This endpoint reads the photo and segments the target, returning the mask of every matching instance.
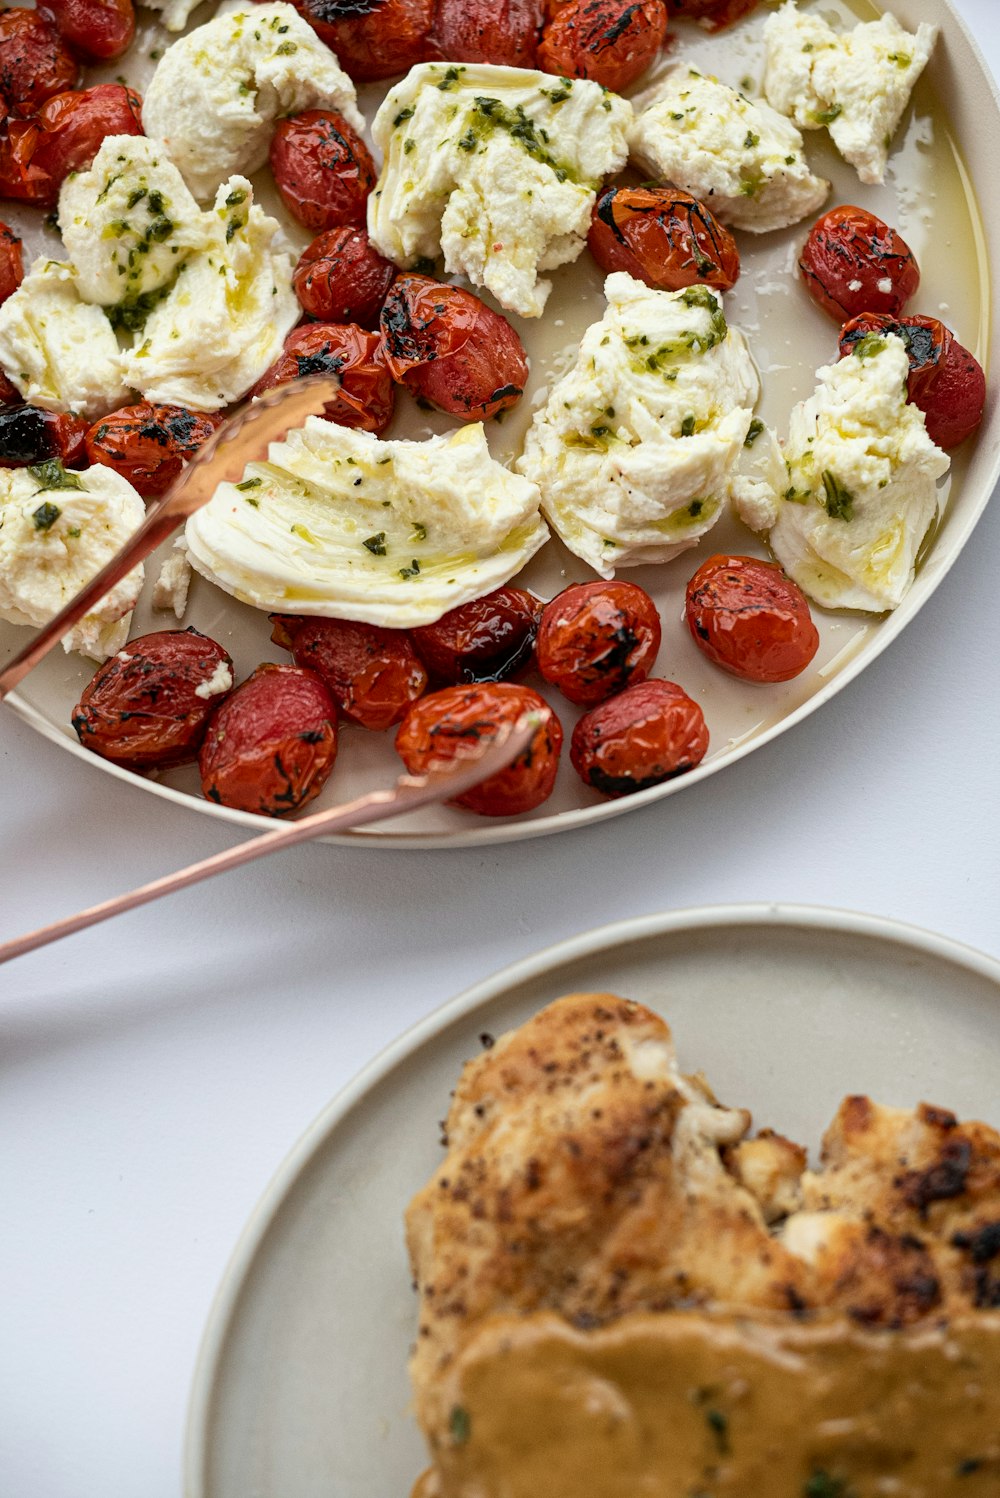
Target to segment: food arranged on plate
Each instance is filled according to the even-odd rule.
[[[942,1107],[888,1108],[860,1095],[845,1098],[824,1137],[818,1168],[809,1168],[806,1149],[717,1100],[704,1076],[681,1073],[667,1024],[645,1007],[603,992],[562,998],[496,1041],[461,1071],[443,1128],[446,1157],[406,1213],[407,1241],[419,1302],[419,1326],[410,1363],[416,1410],[433,1462],[413,1491],[421,1498],[505,1498],[701,1494],[787,1498],[845,1498],[892,1493],[901,1498],[995,1493],[1000,1469],[1000,1134],[983,1122],[962,1123]]]
[[[670,666],[671,640],[691,639],[711,666],[760,690],[809,671],[820,643],[810,606],[881,614],[902,602],[942,504],[941,481],[982,417],[987,385],[979,363],[937,316],[912,310],[921,283],[916,257],[893,226],[853,203],[826,210],[831,183],[809,164],[809,135],[824,129],[864,186],[881,183],[914,87],[936,44],[936,26],[907,31],[891,16],[837,27],[806,0],[786,0],[761,27],[761,80],[716,77],[685,58],[675,21],[723,29],[757,9],[753,0],[513,1],[502,10],[448,0],[391,0],[335,17],[315,0],[228,6],[161,49],[143,98],[124,81],[80,87],[81,66],[129,56],[135,22],[130,0],[76,2],[0,15],[0,195],[55,219],[63,249],[25,266],[18,235],[0,225],[0,617],[41,625],[116,549],[236,404],[310,372],[339,375],[338,397],[194,514],[156,581],[153,605],[184,622],[191,572],[270,618],[260,635],[289,651],[295,665],[264,664],[239,686],[226,648],[196,630],[158,630],[127,642],[141,568],[63,643],[103,664],[71,716],[85,748],[144,774],[197,760],[206,797],[244,810],[287,815],[318,794],[335,763],[338,722],[386,734],[411,770],[468,736],[489,736],[524,703],[544,704],[545,724],[524,761],[460,803],[487,816],[522,816],[551,794],[566,736],[571,770],[597,795],[619,797],[687,772],[706,756],[711,723]],[[794,405],[780,435],[756,414],[763,383],[752,345],[725,304],[761,236],[803,225],[787,297],[814,301],[840,325],[813,396]],[[498,461],[489,437],[526,395],[537,328],[561,276],[586,257],[605,273],[603,303],[577,344],[552,365],[519,449]],[[683,619],[664,619],[646,589],[620,580],[619,568],[664,566],[700,544]],[[553,598],[519,585],[519,573],[554,536],[577,563]],[[449,417],[451,428],[415,439],[383,437],[403,401]],[[765,541],[773,561],[704,539],[731,517]],[[157,3],[169,32],[186,31],[193,4]],[[359,107],[356,84],[394,79],[376,106]],[[261,207],[263,172],[273,179],[284,220]],[[179,706],[175,724],[155,708],[157,691]],[[299,255],[289,234],[314,236]]]

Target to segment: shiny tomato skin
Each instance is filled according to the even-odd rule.
[[[694,19],[711,31],[716,31],[725,27],[753,11],[757,7],[758,0],[667,0],[668,9],[672,17]]]
[[[437,0],[430,50],[432,56],[452,62],[477,62],[531,69],[536,67],[538,40],[545,16],[543,0]]]
[[[538,66],[546,72],[564,77],[589,79],[619,93],[641,76],[654,60],[665,40],[668,18],[665,0],[571,0],[545,27],[538,53]]]
[[[841,357],[848,357],[870,335],[895,334],[905,343],[910,363],[907,398],[924,412],[927,432],[938,447],[949,450],[959,445],[976,430],[981,422],[986,398],[986,382],[983,370],[975,358],[938,319],[917,315],[896,318],[864,313],[845,325],[840,334]]]
[[[340,374],[341,387],[336,399],[326,404],[323,414],[326,419],[339,424],[378,434],[385,430],[393,416],[395,397],[393,382],[382,355],[378,336],[358,326],[315,323],[297,327],[287,337],[282,355],[249,391],[252,397],[298,377],[320,373]]]
[[[71,719],[82,746],[112,762],[137,771],[192,762],[197,756],[209,719],[228,689],[206,696],[198,692],[222,669],[232,683],[232,659],[221,645],[193,629],[157,632],[129,641],[122,651],[103,663],[85,689]]]
[[[703,759],[708,747],[709,737],[702,710],[677,684],[656,677],[637,683],[588,711],[578,722],[572,735],[570,754],[572,764],[585,783],[610,798],[636,793],[694,768]]]
[[[43,171],[32,162],[40,131],[37,119],[19,119],[10,117],[0,121],[0,197],[47,207],[55,203],[58,196],[58,185]]]
[[[293,276],[293,286],[302,307],[309,316],[323,322],[354,323],[370,331],[378,328],[381,310],[396,273],[396,267],[374,249],[365,230],[354,226],[344,226],[319,235],[303,252]]]
[[[397,276],[384,303],[380,320],[383,355],[394,379],[439,409],[467,421],[485,420],[516,404],[523,393],[528,374],[527,358],[521,340],[507,319],[492,310],[471,293],[413,272]]]
[[[0,12],[0,93],[4,96],[9,114],[26,118],[35,114],[44,102],[53,95],[73,87],[78,77],[78,65],[49,16],[40,11],[9,7]]]
[[[699,648],[715,665],[744,680],[762,683],[780,683],[798,676],[814,659],[820,642],[805,595],[778,565],[750,557],[719,554],[706,560],[687,584],[685,616],[692,637]]]
[[[23,404],[22,397],[17,389],[4,373],[0,370],[0,409]]]
[[[595,204],[587,243],[597,263],[605,272],[624,271],[655,289],[678,290],[700,283],[725,292],[733,287],[740,274],[740,259],[736,241],[704,204],[679,189],[660,187],[610,187],[600,194]]]
[[[920,275],[915,256],[898,233],[865,209],[847,205],[831,209],[815,223],[804,245],[798,267],[807,290],[819,306],[839,323],[869,311],[897,316],[919,287]]]
[[[367,199],[378,178],[374,163],[366,144],[342,116],[334,112],[314,109],[280,120],[270,144],[270,163],[277,187],[288,212],[314,234],[324,230],[365,223]]]
[[[69,173],[84,170],[90,166],[107,135],[142,135],[141,98],[130,88],[114,83],[60,94],[47,101],[40,111],[37,120],[39,133],[31,154],[31,167],[44,174],[51,185],[51,201],[55,201],[61,184]]]
[[[507,816],[530,812],[550,796],[555,782],[563,736],[559,718],[537,693],[520,685],[501,683],[448,687],[427,695],[411,707],[396,733],[395,746],[410,774],[425,774],[435,762],[448,761],[460,754],[463,747],[494,739],[503,725],[516,723],[525,711],[536,711],[543,718],[528,747],[512,764],[451,802],[484,816]]]
[[[321,39],[336,53],[343,68],[356,81],[374,81],[404,73],[428,56],[428,39],[434,16],[435,0],[294,0],[296,9],[314,28]]]
[[[320,793],[333,767],[337,751],[337,710],[328,688],[315,673],[295,666],[266,664],[260,666],[213,713],[197,760],[205,797],[223,805],[268,816],[285,816],[299,809]]]
[[[45,9],[53,15],[58,32],[76,55],[88,61],[110,60],[123,54],[131,44],[135,31],[135,11],[131,0],[45,0]]]
[[[312,670],[325,682],[344,718],[366,729],[380,732],[399,722],[409,708],[425,691],[429,677],[405,632],[347,620],[313,617],[273,616],[272,640],[292,653],[295,665]]]
[[[23,278],[22,241],[6,224],[0,223],[0,305],[17,289]]]
[[[500,681],[516,675],[530,664],[542,608],[541,600],[524,590],[508,584],[480,598],[457,606],[432,624],[415,628],[410,633],[417,650],[435,681],[449,685]]]
[[[180,406],[142,402],[132,406],[120,408],[92,424],[85,434],[87,462],[115,468],[145,499],[162,496],[180,474],[186,461],[197,452],[225,419],[221,413],[192,412]]]
[[[23,404],[18,394],[16,404],[0,406],[0,465],[7,467],[23,467],[58,459],[65,466],[79,465],[85,457],[86,422],[70,414],[53,413],[35,406]]]
[[[661,643],[661,620],[651,597],[635,584],[613,581],[571,585],[545,606],[536,641],[537,664],[543,677],[574,704],[592,706],[620,692],[629,684],[645,680],[653,666]]]

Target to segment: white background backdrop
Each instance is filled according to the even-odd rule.
[[[961,560],[905,635],[824,710],[772,745],[683,795],[590,831],[488,851],[407,853],[314,846],[250,868],[0,969],[0,1498],[177,1498],[186,1398],[202,1326],[229,1253],[258,1196],[291,1144],[338,1088],[400,1030],[463,987],[549,943],[621,917],[696,904],[780,900],[859,909],[927,926],[1000,956],[1000,507],[995,499]],[[238,839],[217,825],[95,772],[36,736],[9,712],[0,719],[0,826],[4,874],[0,937],[13,935],[192,861]],[[997,72],[1000,68],[996,0],[957,0]]]

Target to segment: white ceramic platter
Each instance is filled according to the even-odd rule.
[[[501,1034],[565,992],[610,990],[648,1004],[669,1019],[684,1070],[702,1069],[724,1103],[751,1107],[756,1120],[814,1148],[843,1095],[859,1091],[896,1107],[929,1101],[1000,1124],[996,1063],[1000,1043],[1000,963],[932,935],[874,918],[794,907],[742,906],[648,916],[579,937],[499,973],[421,1022],[379,1057],[334,1101],[295,1148],[268,1189],[230,1263],[205,1334],[190,1407],[185,1498],[405,1498],[423,1462],[422,1444],[409,1412],[405,1365],[417,1318],[401,1231],[403,1208],[440,1162],[439,1125],[463,1060],[478,1053],[482,1033]]]
[[[734,519],[724,518],[698,547],[665,566],[622,572],[652,593],[663,618],[665,638],[654,673],[679,682],[703,706],[711,736],[709,756],[697,771],[631,797],[608,802],[582,785],[565,756],[551,800],[526,818],[489,820],[452,808],[434,808],[332,840],[424,847],[500,842],[579,826],[637,808],[712,774],[782,732],[832,697],[885,648],[916,614],[955,560],[992,492],[1000,467],[1000,405],[991,398],[983,428],[958,456],[940,523],[927,546],[914,587],[894,615],[879,618],[814,612],[821,634],[821,651],[805,675],[781,686],[754,686],[726,676],[701,657],[681,620],[685,583],[704,557],[722,549],[763,555],[759,542]],[[1000,199],[991,188],[1000,141],[1000,100],[982,57],[948,0],[893,0],[892,11],[911,29],[926,20],[941,24],[941,40],[899,133],[885,188],[864,188],[817,131],[806,139],[813,167],[834,182],[830,203],[859,202],[902,230],[920,262],[924,281],[911,309],[940,316],[987,367],[1000,368],[990,316],[991,268],[1000,245]],[[764,237],[739,234],[744,273],[725,303],[729,319],[747,332],[764,379],[761,415],[785,433],[792,404],[813,392],[815,368],[836,358],[836,326],[814,307],[796,280],[795,264],[808,224]],[[586,251],[577,264],[555,273],[555,289],[541,321],[514,320],[532,358],[532,377],[525,399],[504,421],[487,424],[492,454],[504,460],[518,452],[536,398],[564,353],[575,347],[584,328],[603,314],[602,279]],[[69,718],[92,668],[78,658],[53,653],[9,701],[24,718],[49,738],[113,775],[136,778],[80,749]],[[289,659],[271,643],[266,615],[238,603],[198,578],[186,620],[229,648],[241,680],[261,661]],[[760,91],[760,31],[769,9],[762,4],[752,17],[714,38],[689,25],[678,27],[675,51],[726,81]],[[348,727],[342,734],[338,764],[316,808],[386,785],[401,771],[391,738]],[[590,571],[553,540],[516,580],[549,598],[572,580],[589,580]],[[194,766],[143,782],[154,793],[222,820],[260,828],[259,818],[202,800]],[[87,81],[123,75],[141,90],[153,66],[150,56],[166,39],[148,18],[128,56]],[[402,391],[390,436],[418,437],[453,426],[448,418],[422,413]],[[55,239],[33,217],[2,207],[25,238],[29,252],[58,253]],[[811,0],[822,14],[846,23],[877,14],[867,0]],[[149,605],[154,559],[132,633],[174,627],[173,615],[154,614]],[[266,170],[257,176],[263,205],[283,218],[297,246],[308,237],[286,219]],[[0,623],[0,660],[24,643],[25,631]],[[568,739],[578,712],[552,693]],[[359,100],[369,120],[381,94],[367,87]],[[203,5],[192,21],[208,20],[212,8]],[[985,189],[977,204],[974,183]]]

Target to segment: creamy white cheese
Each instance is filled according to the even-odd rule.
[[[368,204],[368,231],[378,250],[401,266],[443,255],[447,272],[466,275],[474,285],[487,287],[505,308],[531,318],[541,315],[552,284],[538,278],[540,273],[576,259],[583,249],[598,185],[625,164],[631,105],[592,82],[562,79],[539,72],[488,65],[425,64],[418,65],[389,93],[374,119],[373,136],[385,159],[382,174]]]
[[[814,175],[806,160],[801,132],[787,119],[763,100],[753,101],[727,85],[688,66],[680,65],[670,68],[651,90],[636,100],[637,115],[629,138],[632,155],[646,171],[687,191],[708,205],[723,222],[760,234],[785,227],[819,210],[829,193],[830,183]]]
[[[281,227],[253,203],[253,190],[247,178],[234,177],[220,187],[208,223],[207,247],[189,256],[167,296],[158,303],[135,338],[135,347],[124,356],[125,378],[149,400],[178,404],[195,410],[212,411],[239,399],[279,355],[285,337],[299,319],[300,309],[291,284],[293,266],[290,254],[274,247]]]
[[[99,465],[78,473],[65,473],[58,463],[46,463],[34,469],[0,469],[0,616],[15,624],[42,627],[108,562],[143,521],[146,507],[134,488],[113,469]],[[100,662],[117,652],[126,641],[132,612],[144,579],[141,563],[63,638],[64,649],[78,651]]]
[[[219,661],[216,666],[211,676],[202,681],[195,689],[194,695],[204,700],[229,692],[233,688],[234,680],[231,668],[225,661]]]
[[[76,274],[78,291],[84,300],[108,307],[133,304],[170,284],[191,251],[206,245],[208,221],[161,144],[142,137],[112,136],[105,139],[90,168],[70,175],[63,184],[59,202],[59,227]]]
[[[144,0],[146,7],[160,12],[164,28],[171,32],[183,30],[193,12],[202,0]]]
[[[233,173],[250,173],[265,163],[276,120],[312,108],[330,108],[341,113],[354,128],[364,130],[364,121],[356,106],[354,86],[333,55],[291,5],[277,0],[216,17],[170,46],[158,64],[143,99],[143,126],[148,137],[164,142],[191,191],[201,202],[213,196],[220,181]]]
[[[424,442],[382,441],[371,435],[311,417],[303,427],[269,449],[269,462],[249,464],[241,484],[222,484],[210,502],[188,520],[185,536],[189,557],[197,570],[242,601],[262,609],[345,618],[405,629],[431,622],[456,605],[485,594],[510,579],[548,539],[536,487],[491,459],[481,423]]]
[[[192,572],[182,537],[179,538],[169,556],[162,564],[153,587],[152,605],[157,611],[172,612],[177,620],[181,620],[186,612]]]
[[[928,437],[922,412],[905,398],[909,363],[903,341],[893,336],[863,340],[854,355],[819,371],[817,393],[793,409],[785,452],[785,471],[758,472],[752,489],[737,484],[734,499],[742,519],[754,529],[766,533],[777,560],[810,597],[824,606],[879,612],[897,607],[913,580],[916,555],[939,506],[936,481],[948,471],[951,461]]]
[[[817,13],[800,14],[794,0],[790,0],[767,21],[764,31],[766,49],[764,87],[769,102],[803,129],[827,128],[841,155],[856,168],[863,183],[882,184],[891,144],[916,82],[927,63],[938,34],[938,26],[924,23],[910,34],[889,14],[839,34]]]
[[[608,308],[602,321],[586,329],[575,365],[552,386],[529,431],[517,469],[540,487],[545,515],[566,545],[603,576],[610,577],[618,567],[665,561],[692,546],[719,518],[729,497],[732,470],[742,450],[760,385],[743,335],[727,326],[718,294],[701,286],[674,293],[653,290],[621,272],[606,281]]]
[[[21,285],[0,307],[0,366],[27,402],[55,412],[73,412],[92,421],[131,399],[117,339],[104,310],[81,300],[74,270],[70,264],[41,258],[35,261]]]

